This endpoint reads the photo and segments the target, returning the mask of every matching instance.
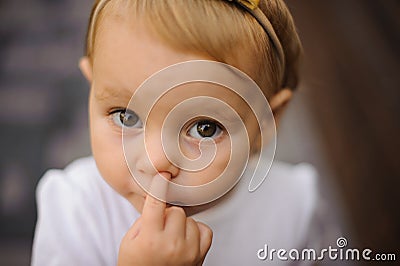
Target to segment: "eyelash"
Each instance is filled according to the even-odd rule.
[[[142,121],[141,121],[139,116],[134,112],[128,109],[116,109],[109,112],[108,111],[108,116],[109,116],[112,123],[119,128],[128,128],[126,129],[140,128],[143,126]],[[126,126],[121,120],[121,115],[123,114],[132,116],[137,120],[134,120],[134,124],[131,126]]]

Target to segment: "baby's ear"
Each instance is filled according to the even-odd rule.
[[[288,88],[284,88],[284,89],[279,90],[276,94],[272,96],[269,102],[272,111],[277,125],[278,123],[279,125],[279,121],[284,110],[287,105],[290,101],[293,95],[293,94],[292,90]]]
[[[86,56],[85,56],[81,58],[79,62],[79,67],[82,73],[89,82],[90,84],[92,81],[92,75],[93,71],[92,70],[92,66],[88,57]]]

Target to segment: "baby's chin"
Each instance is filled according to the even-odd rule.
[[[211,203],[195,206],[187,206],[182,208],[184,209],[186,214],[188,217],[196,214],[206,210],[215,205]]]
[[[205,204],[193,206],[183,206],[172,204],[167,204],[167,206],[176,206],[181,207],[184,209],[187,216],[188,217],[204,211],[218,204],[218,200],[215,200],[213,201]]]

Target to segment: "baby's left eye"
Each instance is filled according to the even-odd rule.
[[[189,130],[187,134],[192,137],[197,139],[208,138],[212,138],[214,139],[218,137],[223,133],[223,129],[218,124],[218,123],[212,120],[202,120],[193,124],[193,125]]]

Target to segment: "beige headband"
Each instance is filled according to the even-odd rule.
[[[260,0],[225,0],[229,2],[233,2],[237,4],[244,9],[253,16],[262,27],[267,34],[273,45],[278,55],[282,70],[283,75],[285,68],[285,54],[283,48],[279,39],[272,25],[267,17],[259,7]]]

